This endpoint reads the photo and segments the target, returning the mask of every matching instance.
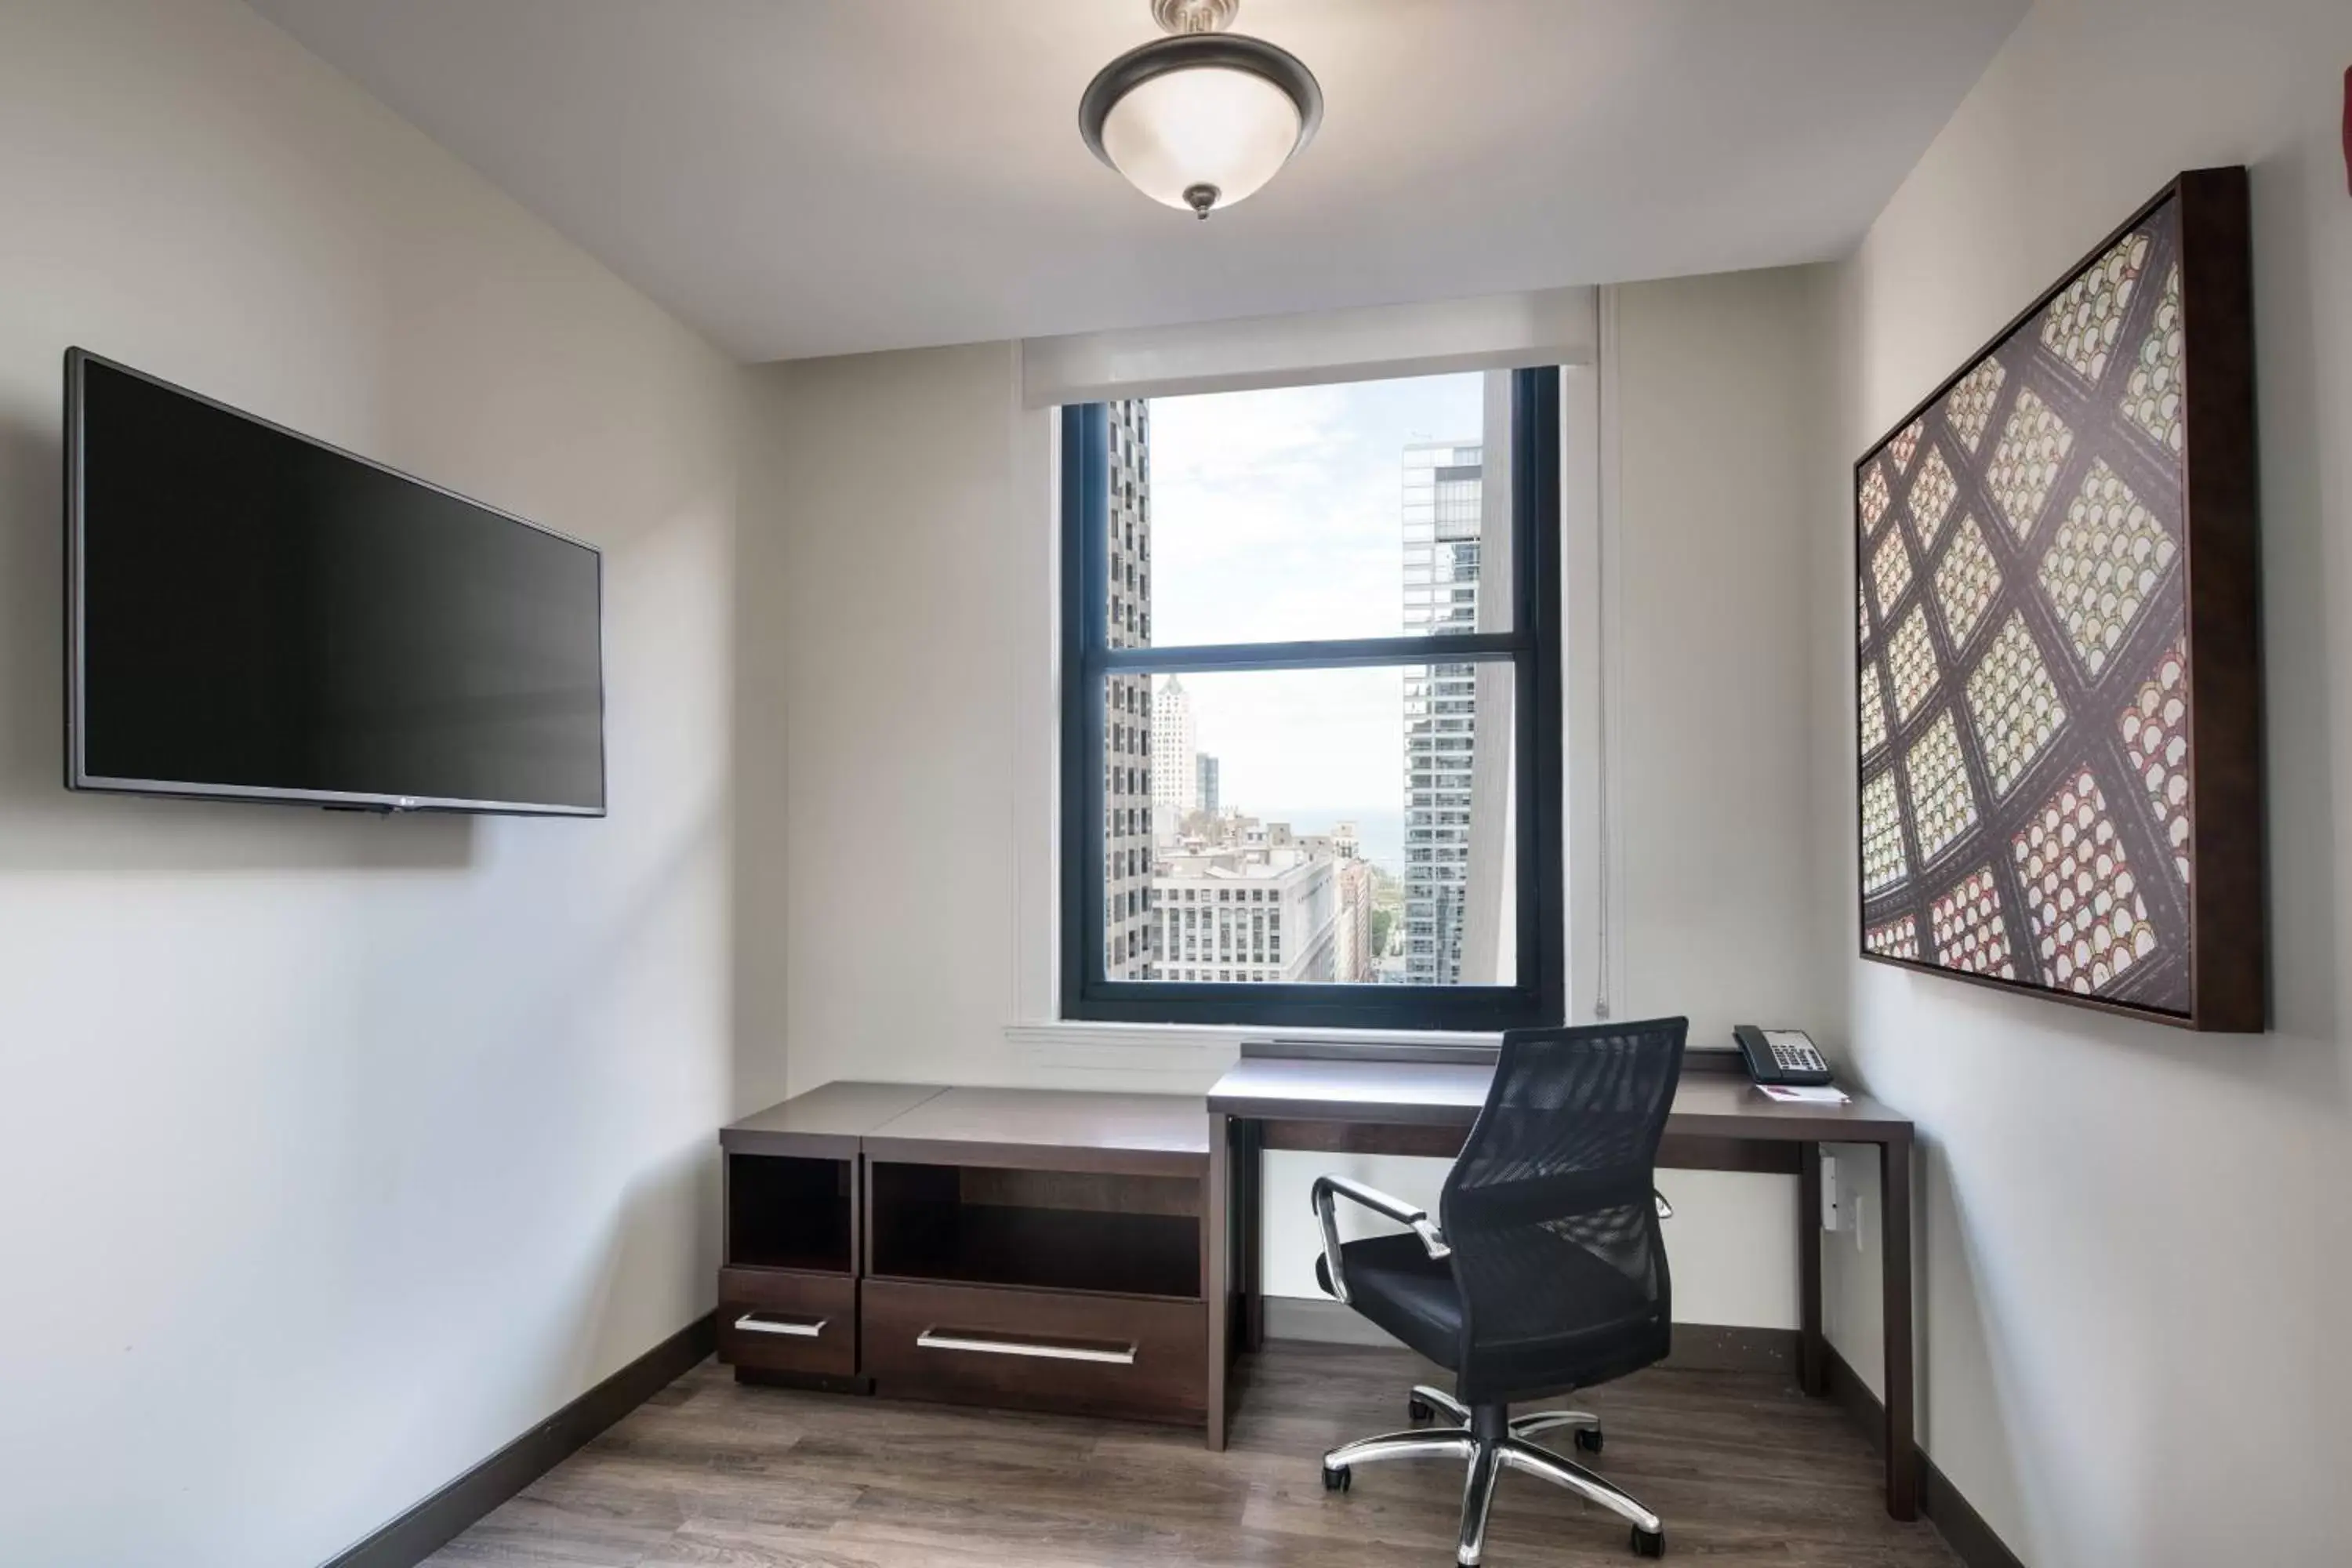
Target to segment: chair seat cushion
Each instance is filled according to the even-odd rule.
[[[1596,1385],[1664,1358],[1671,1342],[1670,1319],[1660,1305],[1650,1302],[1633,1284],[1602,1260],[1582,1256],[1575,1268],[1574,1308],[1559,1314],[1559,1331],[1489,1340],[1488,1326],[1482,1329],[1474,1365],[1462,1365],[1461,1300],[1451,1262],[1431,1259],[1418,1237],[1405,1233],[1345,1243],[1341,1247],[1352,1309],[1423,1356],[1457,1374],[1457,1394],[1474,1401],[1532,1398]],[[1328,1294],[1331,1289],[1327,1259],[1317,1258],[1317,1280]]]
[[[1449,1263],[1432,1258],[1417,1236],[1404,1233],[1344,1243],[1341,1249],[1352,1309],[1415,1351],[1442,1366],[1454,1370],[1459,1354],[1461,1310],[1458,1292]],[[1316,1265],[1318,1281],[1326,1292],[1333,1294],[1327,1258],[1318,1256]]]

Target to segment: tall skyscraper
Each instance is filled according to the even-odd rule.
[[[1205,753],[1196,753],[1196,808],[1213,816],[1221,810],[1220,761],[1216,756]]]
[[[1156,812],[1163,815],[1165,830],[1172,836],[1187,815],[1197,807],[1196,739],[1191,700],[1178,676],[1162,678],[1152,699],[1151,743],[1156,764],[1153,775],[1152,801]]]
[[[1105,977],[1111,979],[1152,979],[1154,923],[1151,917],[1153,749],[1150,679],[1147,674],[1114,675],[1106,682],[1106,790]],[[1108,555],[1108,641],[1112,648],[1150,646],[1150,405],[1139,399],[1109,404],[1110,486]]]
[[[1460,977],[1466,871],[1468,867],[1475,700],[1475,665],[1462,663],[1410,667],[1405,670],[1406,787],[1404,901],[1406,982],[1417,984],[1454,984]],[[1476,631],[1483,490],[1483,447],[1480,442],[1454,440],[1411,443],[1403,458],[1404,630],[1408,636]]]

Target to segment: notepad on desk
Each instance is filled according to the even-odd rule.
[[[1757,1085],[1761,1093],[1780,1102],[1803,1104],[1839,1105],[1850,1102],[1850,1097],[1843,1091],[1833,1086]]]

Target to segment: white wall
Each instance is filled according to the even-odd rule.
[[[1611,353],[1617,415],[1602,457],[1615,473],[1615,521],[1603,510],[1604,579],[1614,600],[1608,652],[1612,917],[1617,927],[1613,1016],[1689,1015],[1694,1045],[1727,1046],[1735,1022],[1811,1027],[1825,1005],[1821,935],[1808,919],[1815,884],[1811,832],[1817,794],[1811,726],[1810,633],[1801,610],[1810,588],[1811,468],[1828,366],[1819,342],[1818,268],[1791,268],[1619,287]]]
[[[999,344],[801,362],[760,370],[762,468],[746,506],[745,690],[769,694],[745,710],[745,887],[767,889],[745,934],[763,1074],[800,1090],[836,1078],[1126,1086],[1199,1093],[1231,1058],[1232,1046],[1040,1044],[1004,1026],[1047,1016],[1034,937],[1052,930],[1055,621],[1050,415],[1022,408],[1020,350]],[[1807,456],[1819,447],[1819,289],[1803,271],[1646,285],[1617,292],[1612,480],[1619,500],[1603,545],[1612,582],[1615,1016],[1687,1012],[1698,1043],[1724,1044],[1733,1021],[1811,1023],[1822,1014],[1826,968],[1811,908],[1809,630],[1789,608],[1807,593]],[[1705,1174],[1675,1180],[1678,1314],[1687,1321],[1784,1327],[1795,1324],[1794,1178]],[[1278,1219],[1306,1213],[1304,1188],[1271,1191],[1268,1281],[1275,1291],[1312,1295],[1310,1252]],[[1382,1160],[1366,1170],[1409,1191],[1433,1190],[1438,1163]]]
[[[761,368],[760,470],[746,502],[746,687],[768,690],[772,704],[744,712],[746,752],[772,758],[766,787],[746,785],[746,878],[772,889],[769,915],[747,933],[777,1022],[753,1031],[780,1059],[787,1038],[792,1090],[852,1078],[981,1083],[1017,1081],[1018,1065],[1001,1027],[1013,1017],[1016,769],[1031,791],[1051,790],[1052,760],[1016,756],[1017,654],[1030,654],[1029,679],[1049,682],[1054,628],[1045,448],[1049,415],[1020,410],[1017,349],[1003,343],[793,363]]]
[[[0,10],[0,1559],[21,1564],[310,1564],[338,1552],[708,1309],[715,1262],[712,1128],[730,1115],[729,762],[733,434],[740,373],[532,218],[233,0],[12,0]],[[352,818],[297,809],[70,795],[60,788],[60,354],[78,342],[598,542],[606,552],[612,816],[602,822]]]
[[[2352,1361],[2341,1327],[2352,1281],[2352,983],[2342,962],[2352,889],[2352,658],[2341,632],[2352,606],[2352,207],[2337,139],[2352,12],[2341,0],[2041,0],[1881,217],[1832,289],[1842,362],[1840,426],[1817,478],[1815,605],[1824,926],[1853,951],[1850,460],[2096,240],[2181,168],[2241,162],[2252,166],[2260,385],[2275,1032],[2264,1037],[2198,1037],[1843,960],[1853,1062],[1875,1090],[1918,1119],[1922,1136],[1920,1310],[1923,1439],[1935,1461],[2033,1568],[2344,1563],[2352,1551],[2340,1490],[2352,1458]],[[1832,1331],[1858,1368],[1875,1377],[1874,1259],[1833,1270]]]

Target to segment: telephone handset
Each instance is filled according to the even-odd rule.
[[[1813,1086],[1830,1084],[1832,1076],[1825,1059],[1803,1031],[1791,1029],[1761,1029],[1750,1025],[1735,1026],[1735,1037],[1750,1077],[1757,1084]]]

